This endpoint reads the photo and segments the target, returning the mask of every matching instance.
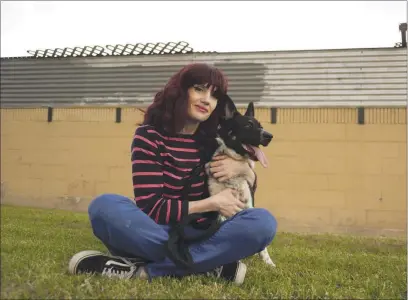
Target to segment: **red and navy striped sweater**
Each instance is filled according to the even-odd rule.
[[[188,196],[188,200],[182,198],[182,193],[185,178],[190,175],[193,168],[200,163],[200,146],[197,136],[181,134],[171,135],[160,132],[158,132],[153,126],[145,125],[137,128],[133,139],[131,156],[132,164],[134,199],[138,207],[154,220],[157,224],[170,224],[179,223],[184,217],[188,215],[188,202],[203,199],[208,196],[208,189],[205,183],[205,173],[201,170],[199,175],[192,178],[191,185]]]

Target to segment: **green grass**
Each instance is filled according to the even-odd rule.
[[[278,233],[269,250],[278,268],[273,269],[263,265],[258,257],[252,257],[245,260],[248,266],[248,270],[245,283],[239,287],[226,283],[219,279],[208,278],[203,276],[191,276],[180,280],[165,278],[156,279],[151,283],[140,280],[118,280],[86,275],[72,276],[67,273],[67,267],[70,257],[77,252],[86,249],[105,250],[103,246],[92,234],[86,214],[61,211],[1,206],[1,299],[19,298],[63,299],[94,298],[127,299],[131,298],[172,299],[176,298],[193,299],[235,299],[239,298],[266,299],[407,299],[406,294],[406,240],[379,238],[343,237],[327,235],[302,235]]]

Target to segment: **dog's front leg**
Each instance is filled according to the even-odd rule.
[[[211,176],[210,167],[210,163],[206,163],[205,166],[204,165],[206,175],[209,177]]]

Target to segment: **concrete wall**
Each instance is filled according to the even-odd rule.
[[[278,217],[281,231],[319,232],[344,232],[383,235],[406,235],[406,185],[407,181],[406,164],[406,108],[365,108],[365,124],[357,125],[357,110],[353,108],[277,108],[277,124],[271,124],[270,109],[257,108],[257,116],[267,130],[274,134],[275,139],[266,151],[270,161],[270,169],[257,166],[259,177],[259,189],[256,196],[256,206],[267,208]],[[122,108],[122,123],[115,123],[115,108],[54,108],[52,122],[47,122],[47,109],[38,108],[28,109],[3,109],[1,111],[1,187],[2,203],[81,210],[85,210],[91,198],[101,193],[109,192],[132,196],[130,153],[130,144],[137,122],[141,120],[141,113],[135,108]]]

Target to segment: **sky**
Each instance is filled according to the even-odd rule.
[[[386,47],[392,47],[402,39],[398,28],[399,24],[407,21],[407,1],[246,1],[175,1],[171,2],[151,1],[65,1],[1,1],[1,57],[28,56],[27,50],[47,49],[82,46],[169,42],[185,41],[196,51],[238,52],[243,51],[268,51]]]

